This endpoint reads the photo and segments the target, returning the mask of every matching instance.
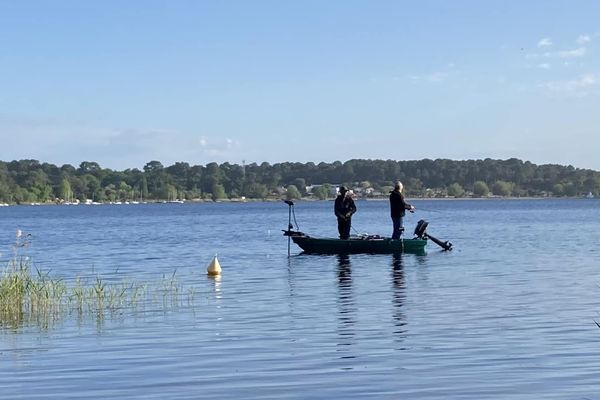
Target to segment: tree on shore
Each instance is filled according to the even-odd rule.
[[[290,185],[287,187],[286,194],[286,199],[289,200],[299,199],[301,196],[301,195],[299,191],[295,185]]]
[[[331,191],[331,187],[329,184],[325,184],[317,187],[313,189],[313,195],[318,198],[316,199],[323,200],[327,200],[330,196]]]
[[[448,195],[457,198],[461,197],[464,195],[465,191],[462,186],[458,183],[455,182],[450,185],[447,190]]]
[[[66,201],[70,201],[72,200],[73,194],[69,180],[66,178],[64,178],[61,183],[61,198]]]
[[[261,199],[286,197],[288,190],[295,199],[298,195],[290,188],[292,184],[301,197],[311,196],[323,200],[331,197],[331,187],[343,184],[350,186],[359,196],[370,197],[386,196],[389,187],[399,180],[403,182],[407,196],[424,197],[464,196],[472,192],[474,196],[486,197],[490,190],[497,196],[567,196],[600,195],[600,172],[596,171],[552,164],[538,165],[512,158],[507,160],[474,160],[456,161],[444,159],[430,159],[403,161],[354,159],[343,162],[300,163],[294,162],[249,164],[211,163],[204,165],[191,165],[182,161],[166,167],[158,160],[149,161],[141,170],[136,168],[119,171],[103,168],[94,161],[82,161],[77,169],[69,164],[59,166],[34,160],[0,161],[0,203],[48,202],[58,198],[101,201],[139,199],[150,201],[176,198],[195,199],[220,199],[241,197]]]
[[[500,180],[497,180],[492,186],[492,192],[494,195],[503,196],[507,196],[511,195],[512,191],[512,184],[508,182]]]
[[[488,195],[489,193],[489,189],[486,183],[482,181],[476,181],[473,186],[473,192],[474,196],[479,197],[484,197]]]
[[[220,184],[214,184],[211,191],[212,195],[212,200],[215,201],[220,200],[228,198],[227,197],[224,187]]]

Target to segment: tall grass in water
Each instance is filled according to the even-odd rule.
[[[68,285],[64,280],[54,278],[34,267],[30,258],[22,255],[22,249],[30,245],[31,235],[25,236],[19,229],[13,249],[13,255],[0,277],[0,328],[15,329],[25,326],[36,326],[42,329],[48,329],[68,315],[76,314],[79,318],[89,316],[99,323],[108,315],[122,314],[129,310],[135,312],[149,308],[162,311],[175,309],[187,301],[187,305],[192,305],[195,293],[193,289],[186,290],[175,280],[175,271],[170,278],[163,276],[162,280],[152,285],[135,283],[124,281],[117,283],[108,283],[97,274],[91,279],[77,277]]]

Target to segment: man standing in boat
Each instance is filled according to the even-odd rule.
[[[403,231],[403,218],[405,215],[405,211],[408,210],[412,213],[416,208],[406,202],[402,193],[403,189],[403,184],[398,181],[395,185],[389,196],[390,204],[391,216],[393,223],[393,230],[392,239],[396,240],[399,239]]]
[[[340,239],[349,239],[351,226],[351,217],[357,210],[350,192],[343,186],[339,186],[339,193],[335,201],[334,211],[338,221],[338,230]]]

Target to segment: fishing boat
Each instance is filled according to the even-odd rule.
[[[368,253],[378,254],[385,253],[400,253],[425,254],[425,249],[427,242],[425,238],[402,239],[395,240],[377,235],[364,235],[352,236],[348,239],[324,238],[311,237],[301,232],[294,231],[289,234],[292,241],[302,249],[306,254],[345,254]]]
[[[385,253],[389,254],[406,253],[421,255],[426,253],[425,248],[429,240],[443,248],[443,250],[448,251],[452,249],[452,243],[440,240],[428,234],[426,231],[428,224],[425,220],[419,220],[414,231],[414,238],[400,239],[392,239],[388,237],[382,237],[378,235],[362,235],[352,236],[348,239],[326,238],[313,237],[299,231],[297,225],[295,231],[291,222],[293,214],[295,220],[294,202],[288,200],[284,200],[289,207],[288,229],[283,231],[284,236],[288,236],[288,255],[290,252],[290,240],[300,247],[306,254],[346,254],[367,253],[378,254]]]

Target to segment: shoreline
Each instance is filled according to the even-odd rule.
[[[483,201],[506,200],[574,200],[578,199],[587,200],[591,200],[584,197],[467,197],[455,198],[451,197],[443,198],[412,197],[406,197],[407,200],[421,200],[444,201],[463,201],[470,200]],[[379,198],[375,199],[364,199],[370,201],[376,201],[389,200],[386,198]]]
[[[415,197],[405,197],[410,201],[419,201],[423,200],[430,201],[497,201],[534,200],[538,201],[549,200],[594,200],[597,198],[578,197],[467,197],[455,198],[451,197],[441,198]],[[70,203],[70,204],[50,202],[44,203],[34,203],[16,204],[1,203],[0,208],[19,206],[104,206],[111,205],[130,206],[143,205],[166,204],[171,204],[174,202],[162,201],[151,201],[140,203],[115,202],[97,203],[92,204],[82,203]],[[194,199],[176,203],[180,204],[225,203],[237,203],[278,202],[286,199],[225,199],[215,200]],[[372,202],[389,201],[387,197],[379,198],[355,198],[354,201],[363,201]],[[334,198],[323,200],[309,198],[293,199],[294,202],[303,202],[334,201]]]

